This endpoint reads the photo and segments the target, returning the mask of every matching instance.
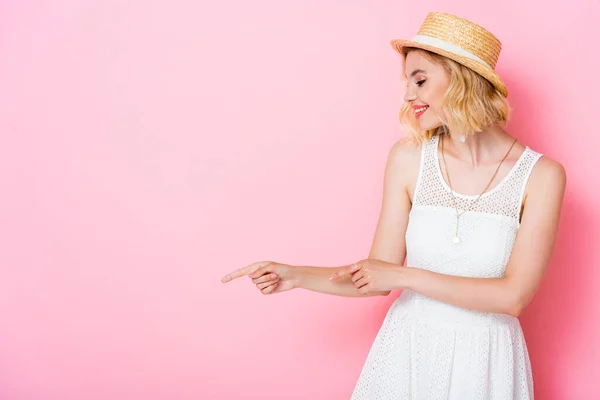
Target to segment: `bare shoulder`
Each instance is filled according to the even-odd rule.
[[[535,165],[530,176],[526,191],[526,197],[531,197],[533,196],[541,198],[545,196],[560,196],[562,199],[566,184],[566,171],[563,165],[557,161],[546,156],[542,156]]]
[[[412,195],[418,176],[420,166],[422,145],[403,138],[395,142],[389,151],[387,169],[389,176],[393,178],[394,184],[403,186],[407,191],[410,199],[412,200]]]
[[[396,141],[390,150],[388,158],[391,163],[408,167],[416,163],[418,168],[420,162],[421,152],[422,145],[403,138]]]

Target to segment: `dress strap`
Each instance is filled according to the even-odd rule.
[[[518,193],[518,197],[516,209],[516,214],[518,219],[520,220],[520,215],[525,193],[526,186],[528,182],[534,167],[537,162],[544,155],[535,151],[534,151],[527,147],[525,151],[527,152],[522,162],[518,171],[519,178],[517,181],[519,189],[517,193]]]
[[[437,151],[437,136],[433,136],[430,140],[423,143],[422,145],[419,171],[413,195],[413,206],[419,204],[423,204],[424,197],[427,197],[431,192],[432,186],[435,182],[435,175],[434,164],[435,160],[433,151]]]

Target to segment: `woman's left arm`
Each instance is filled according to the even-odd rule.
[[[566,174],[562,165],[543,156],[530,175],[521,224],[504,276],[499,278],[470,278],[441,274],[421,269],[408,267],[399,276],[402,286],[432,298],[466,308],[482,311],[503,313],[518,317],[537,291],[551,258],[559,223],[566,182]]]
[[[536,292],[548,266],[552,254],[559,223],[566,182],[566,175],[562,165],[550,159],[543,157],[536,165],[529,179],[521,223],[504,276],[497,278],[479,278],[465,277],[443,274],[409,266],[404,266],[373,259],[362,260],[332,275],[331,279],[335,280],[344,275],[352,274],[352,280],[361,294],[365,295],[373,291],[386,291],[406,288],[435,299],[461,307],[481,311],[507,314],[518,317]]]

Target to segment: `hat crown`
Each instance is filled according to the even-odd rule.
[[[481,26],[462,18],[450,14],[437,12],[429,12],[426,17],[418,32],[419,36],[426,36],[441,40],[463,49],[473,54],[483,60],[494,70],[501,50],[501,42],[490,32]]]

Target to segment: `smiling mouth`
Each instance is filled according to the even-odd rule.
[[[425,106],[417,108],[413,111],[415,111],[415,117],[419,117],[430,107],[428,106]]]

